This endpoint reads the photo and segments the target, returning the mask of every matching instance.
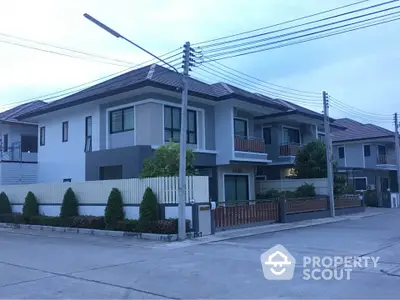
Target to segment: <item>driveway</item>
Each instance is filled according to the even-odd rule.
[[[67,298],[71,299],[126,298],[134,299],[233,298],[237,299],[284,298],[368,298],[373,299],[400,298],[400,210],[394,210],[389,213],[367,218],[280,232],[203,244],[162,243],[125,238],[86,236],[61,233],[50,233],[4,229],[0,230],[0,298],[31,298],[42,299]],[[311,280],[307,281],[302,278],[303,271],[302,260],[304,256],[380,256],[378,267],[357,268],[352,270],[350,280]],[[294,278],[290,281],[269,281],[264,279],[260,261],[260,256],[263,252],[276,244],[283,244],[297,260]]]

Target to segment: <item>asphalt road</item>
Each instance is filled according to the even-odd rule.
[[[177,242],[168,244],[127,238],[84,236],[71,234],[2,229],[0,233],[0,298],[53,299],[57,298],[80,299],[124,298],[129,299],[179,299],[212,298],[224,299],[296,298],[321,299],[332,298],[375,299],[400,298],[400,209],[387,214],[361,219],[255,236],[197,245],[183,246]],[[379,256],[378,266],[355,266],[351,271],[349,280],[304,280],[304,269],[302,263],[304,256],[325,257],[339,256],[360,257]],[[296,259],[295,277],[289,281],[271,281],[264,278],[259,255],[276,244],[284,245]]]

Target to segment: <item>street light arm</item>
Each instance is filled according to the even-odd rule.
[[[101,28],[114,36],[118,38],[121,38],[138,48],[143,51],[162,62],[172,68],[175,72],[179,73],[179,71],[173,66],[164,60],[147,50],[130,40],[117,32],[104,24],[93,17],[86,13],[83,16]]]

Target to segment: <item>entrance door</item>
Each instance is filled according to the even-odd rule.
[[[225,175],[224,177],[225,193],[225,201],[228,202],[234,202],[245,201],[249,200],[249,195],[248,176],[246,175]]]
[[[378,159],[380,164],[385,164],[387,163],[386,158],[386,147],[383,145],[378,145]]]

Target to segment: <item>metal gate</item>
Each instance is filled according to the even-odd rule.
[[[215,209],[213,210],[215,227],[216,231],[243,226],[259,225],[265,223],[271,223],[279,221],[279,205],[277,201],[245,201],[247,202],[224,203],[218,203]]]

